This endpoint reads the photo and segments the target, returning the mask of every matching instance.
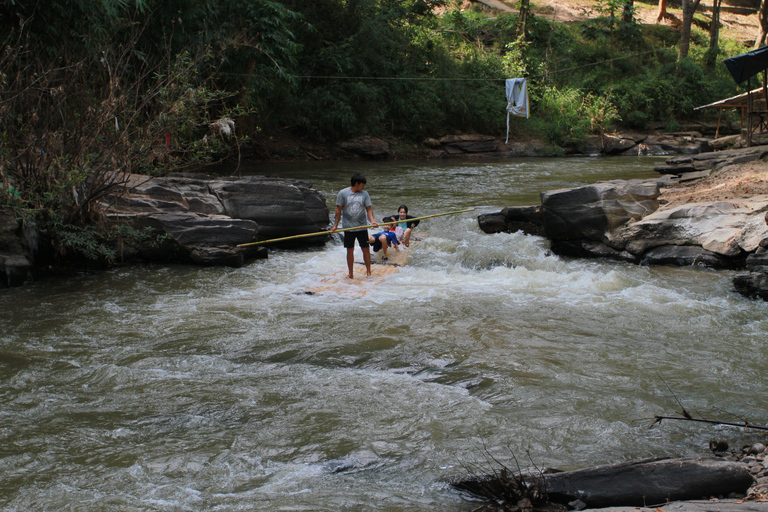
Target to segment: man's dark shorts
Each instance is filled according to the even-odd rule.
[[[369,247],[368,232],[366,228],[362,230],[352,231],[348,231],[344,232],[344,247],[349,249],[350,248],[354,248],[355,240],[357,240],[360,247],[365,248]]]

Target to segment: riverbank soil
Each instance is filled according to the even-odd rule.
[[[705,178],[679,184],[669,188],[662,188],[660,199],[664,201],[663,208],[673,208],[684,204],[695,203],[721,201],[739,198],[747,198],[758,195],[768,195],[768,161],[759,160],[752,162],[730,166],[714,172]]]
[[[602,14],[597,10],[598,4],[595,0],[532,0],[533,14],[558,22],[575,22],[597,17]],[[721,26],[720,31],[720,38],[739,40],[745,44],[745,51],[750,50],[758,33],[759,27],[758,17],[756,13],[750,13],[745,9],[740,9],[736,12],[731,12],[731,7],[726,0],[722,5],[720,17]],[[656,24],[658,13],[658,1],[645,2],[641,1],[634,1],[635,17],[642,24]],[[658,24],[668,26],[679,26],[678,20],[682,20],[682,10],[680,2],[669,1],[667,11],[675,18],[663,20]],[[707,20],[711,20],[711,2],[706,3],[702,2],[697,12]],[[516,2],[508,1],[504,2],[514,8]]]

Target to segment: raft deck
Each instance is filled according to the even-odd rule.
[[[303,293],[309,295],[332,293],[342,296],[357,298],[364,296],[375,286],[383,282],[386,277],[399,271],[399,269],[407,264],[416,243],[421,240],[412,236],[409,248],[402,245],[399,251],[388,247],[387,260],[383,260],[383,251],[372,253],[371,264],[371,276],[366,276],[366,268],[363,261],[356,261],[354,265],[354,279],[348,279],[346,269],[337,272],[308,287]]]

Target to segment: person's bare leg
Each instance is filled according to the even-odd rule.
[[[371,259],[370,248],[368,247],[364,247],[366,248],[362,248],[363,253],[363,257],[367,272],[367,276],[371,276]]]
[[[382,234],[379,238],[380,243],[381,241],[383,254],[383,259],[386,259],[387,257],[388,241],[386,235]]]
[[[411,228],[407,228],[404,233],[404,244],[407,246],[409,246],[410,239],[411,233]]]
[[[353,280],[354,276],[353,270],[354,266],[354,248],[347,248],[347,254],[346,258],[348,267],[348,278]],[[369,273],[370,275],[370,268]],[[365,250],[364,253],[365,255]]]

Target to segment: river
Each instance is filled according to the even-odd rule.
[[[652,177],[655,159],[626,157],[412,162],[350,162],[250,165],[239,172],[306,179],[325,193],[332,211],[336,193],[356,170],[365,173],[377,218],[394,213],[402,202],[418,217],[473,206],[475,211],[423,220],[410,263],[358,298],[332,292],[307,296],[304,291],[346,266],[339,242],[305,251],[272,250],[269,257],[238,269],[146,265],[43,282],[0,292],[0,508],[5,511],[469,511],[476,506],[446,484],[448,480],[498,469],[498,464],[572,469],[645,457],[702,455],[711,438],[724,438],[734,447],[752,438],[738,429],[671,420],[649,429],[655,415],[680,413],[679,401],[691,414],[730,420],[767,421],[768,303],[743,298],[732,291],[731,272],[693,268],[644,267],[615,262],[565,259],[549,254],[547,240],[518,233],[487,235],[478,230],[477,215],[513,205],[538,204],[540,191],[611,179]]]

